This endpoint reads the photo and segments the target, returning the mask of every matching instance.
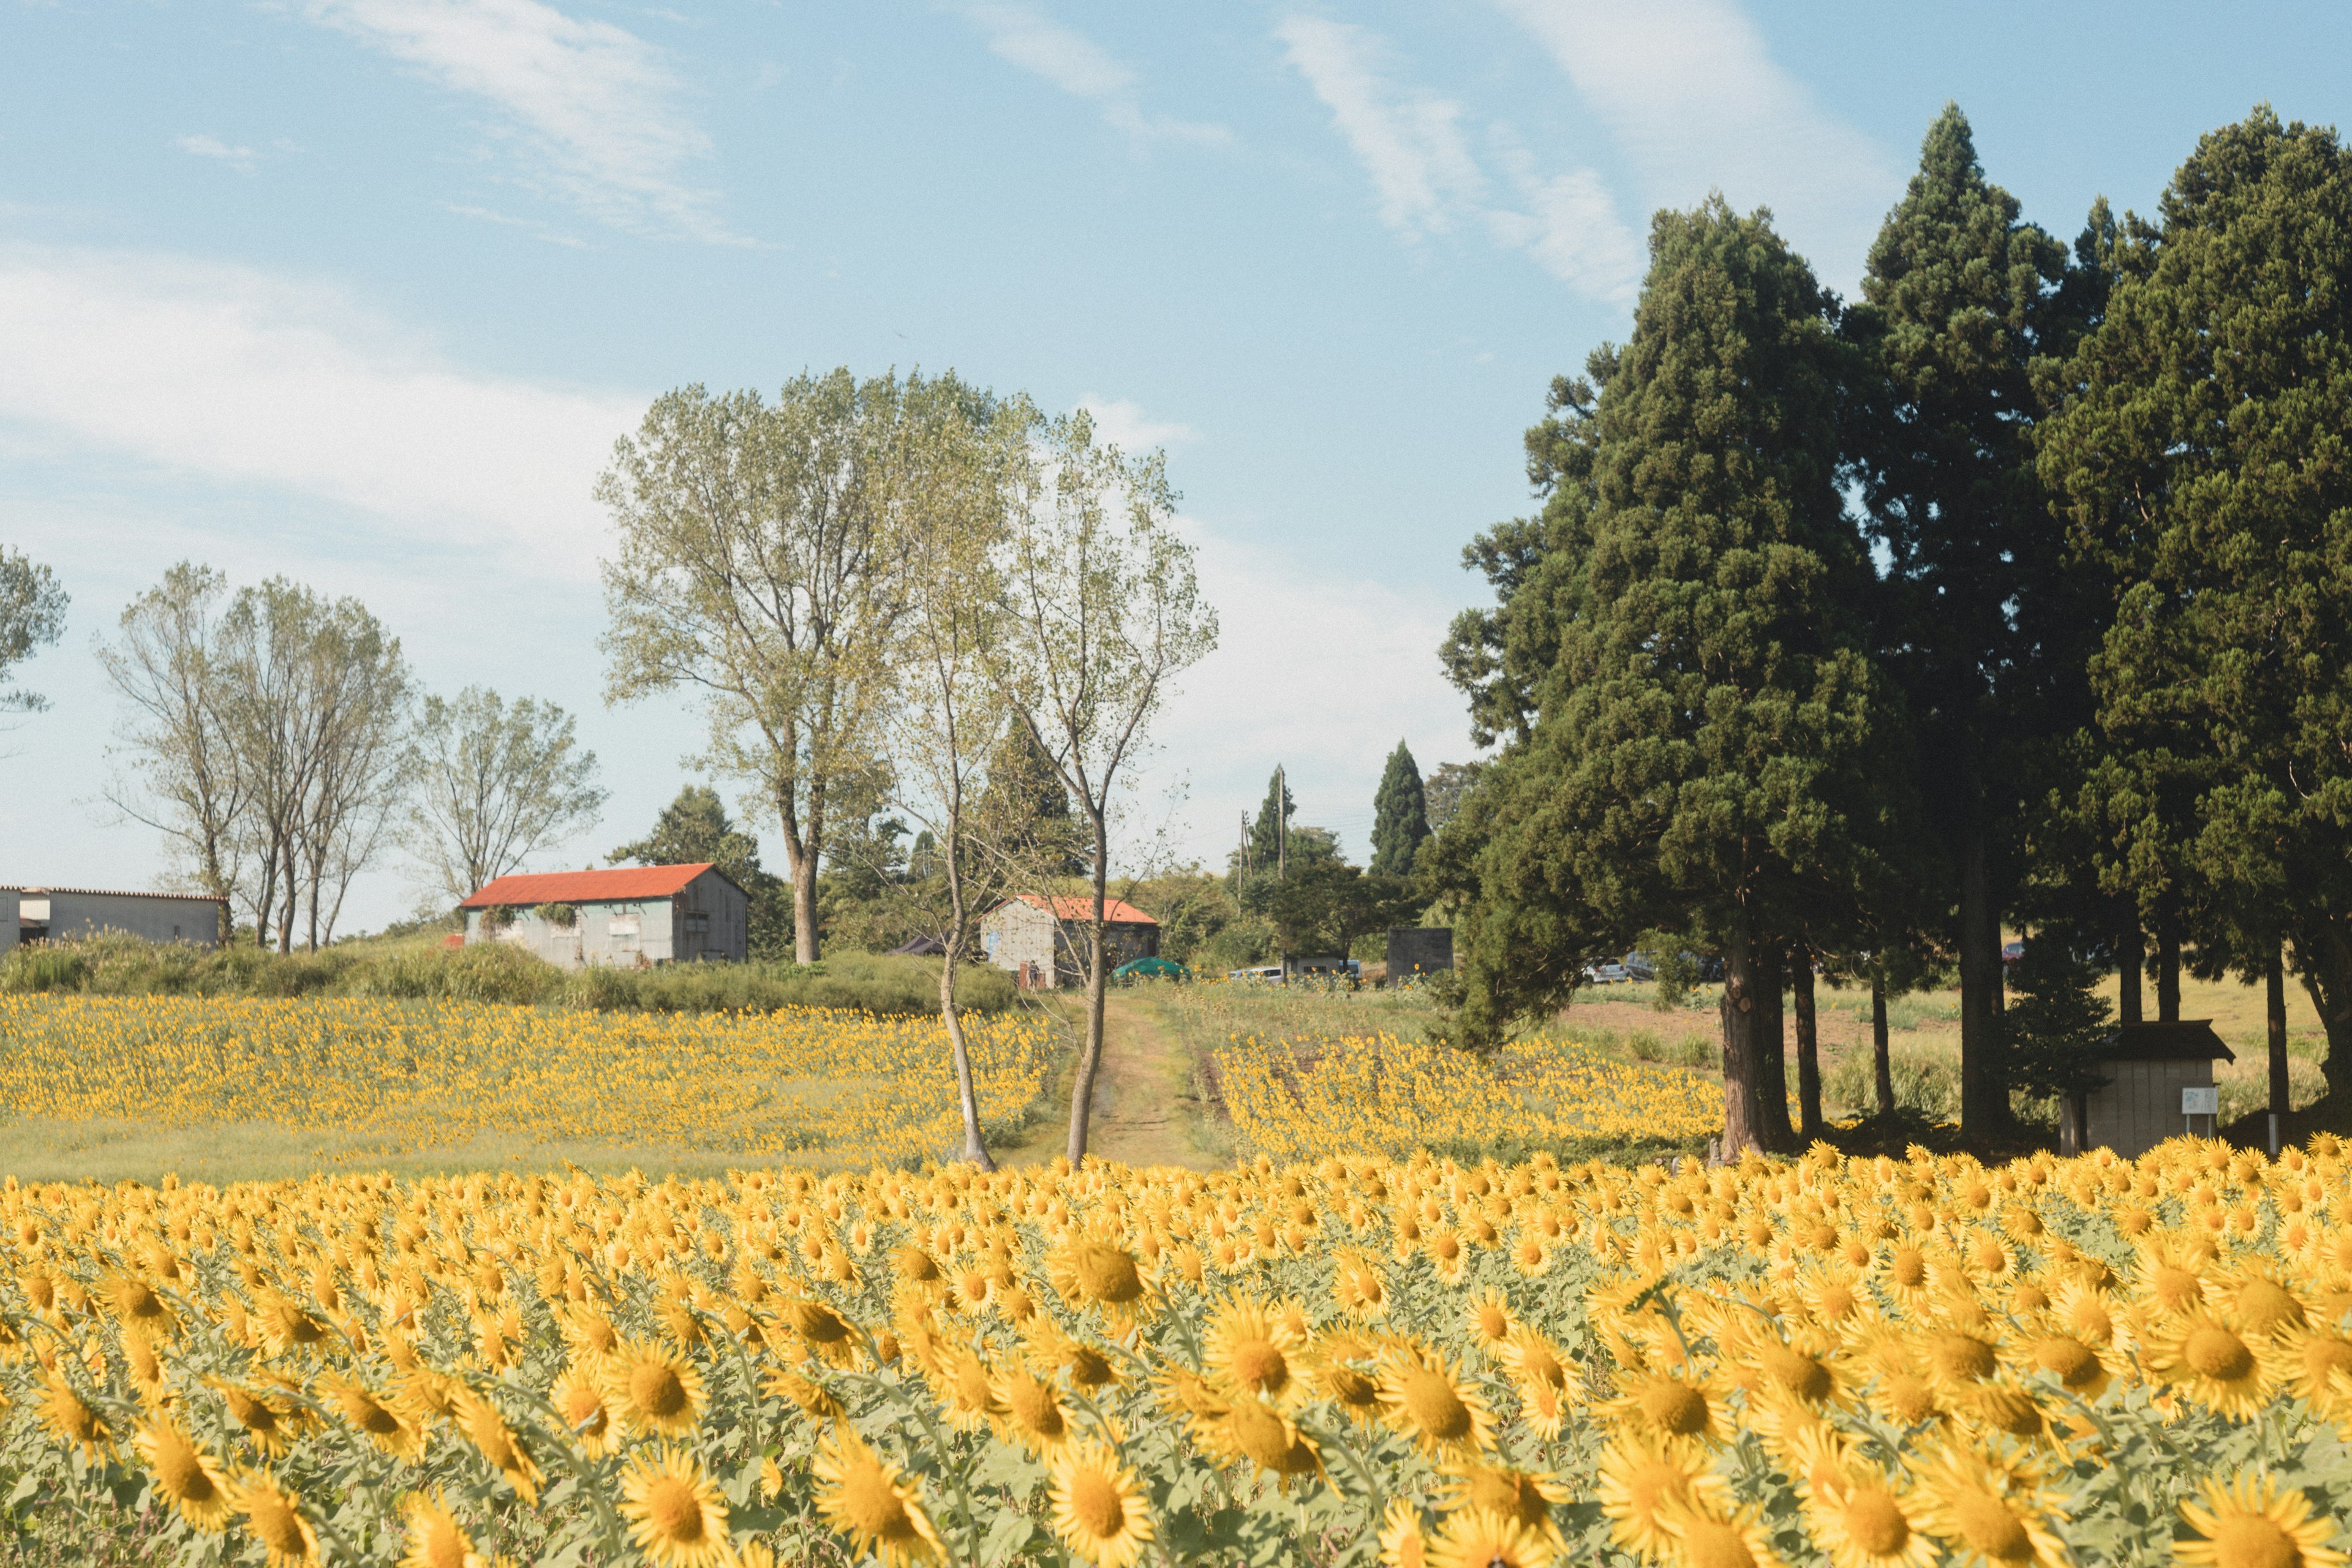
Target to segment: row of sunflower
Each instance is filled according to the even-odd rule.
[[[1467,1130],[1505,1127],[1528,1143],[1638,1138],[1677,1142],[1703,1138],[1723,1128],[1721,1086],[1681,1067],[1626,1062],[1580,1043],[1536,1039],[1515,1041],[1476,1060],[1454,1048],[1383,1033],[1335,1038],[1238,1035],[1214,1054],[1222,1097],[1235,1129],[1252,1147],[1279,1160],[1313,1161],[1329,1154],[1374,1150],[1400,1159],[1417,1149],[1460,1142]]]
[[[23,1115],[77,1121],[112,1117],[171,1128],[255,1121],[349,1133],[389,1151],[442,1147],[488,1131],[541,1142],[578,1142],[772,1154],[821,1151],[855,1164],[917,1159],[961,1145],[953,1078],[940,1020],[814,1008],[660,1015],[344,998],[300,999],[0,995],[0,1100]],[[983,1121],[1002,1124],[1036,1098],[1055,1054],[1048,1031],[1034,1018],[1005,1016],[967,1021]]]
[[[242,1186],[0,1186],[0,1458],[15,1509],[73,1510],[94,1531],[143,1519],[151,1562],[468,1565],[646,1560],[662,1568],[805,1563],[1317,1563],[1495,1568],[1592,1563],[1726,1568],[2187,1563],[2221,1568],[2341,1568],[2352,1500],[2352,1242],[2346,1151],[2325,1140],[2276,1160],[2183,1140],[2142,1158],[1844,1160],[1832,1151],[1714,1169],[1337,1158],[1202,1173],[1092,1163],[1021,1171],[744,1172],[722,1180],[350,1176]]]

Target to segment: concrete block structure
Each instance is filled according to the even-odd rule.
[[[1087,925],[1092,918],[1092,898],[1029,895],[1008,900],[982,916],[982,948],[989,963],[1013,973],[1023,989],[1050,989],[1084,983]],[[1154,918],[1122,900],[1111,898],[1106,901],[1108,969],[1137,958],[1159,956],[1160,926]]]
[[[709,862],[542,874],[520,874],[496,879],[462,901],[466,943],[497,941],[511,943],[566,970],[595,966],[636,968],[677,962],[741,962],[748,953],[748,895]]]
[[[1453,931],[1449,927],[1391,929],[1387,938],[1386,975],[1391,983],[1400,983],[1417,973],[1426,974],[1454,969]]]
[[[2212,1088],[2214,1060],[2235,1061],[2235,1054],[2212,1028],[2209,1019],[2120,1025],[2101,1047],[2100,1074],[2109,1080],[2101,1088],[2075,1097],[2061,1115],[2061,1146],[2070,1154],[2105,1146],[2127,1158],[2137,1158],[2164,1140],[2193,1131],[2201,1135],[2213,1131],[2213,1117],[2201,1114],[2193,1121],[2182,1111],[2182,1089]]]
[[[14,894],[17,915],[11,926],[19,941],[66,942],[117,931],[156,943],[177,942],[215,949],[224,942],[228,921],[228,900],[200,895],[125,891],[58,887],[15,886],[0,890],[0,897]]]

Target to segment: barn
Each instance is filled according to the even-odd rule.
[[[200,895],[108,890],[57,887],[12,886],[0,889],[0,910],[13,894],[16,917],[8,942],[65,942],[116,931],[157,943],[178,942],[208,949],[221,946],[228,922],[228,900]]]
[[[1084,982],[1087,928],[1093,916],[1092,898],[1027,894],[997,906],[982,919],[982,945],[989,963],[1013,973],[1024,989],[1049,989]],[[1160,924],[1151,916],[1118,899],[1106,900],[1108,969],[1136,958],[1159,956]]]
[[[567,970],[596,966],[636,968],[676,962],[741,962],[748,954],[748,895],[709,862],[508,876],[493,879],[461,903],[467,943],[499,941],[521,947]]]
[[[2061,1145],[2070,1154],[2105,1146],[2127,1158],[2137,1158],[2167,1139],[2191,1131],[2210,1135],[2215,1119],[2211,1112],[2185,1113],[2182,1089],[2211,1089],[2214,1060],[2235,1061],[2234,1052],[2221,1040],[2208,1019],[2121,1024],[2102,1042],[2098,1072],[2107,1080],[2102,1087],[2074,1098],[2062,1118]]]

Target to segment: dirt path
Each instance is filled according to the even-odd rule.
[[[1223,1163],[1195,1136],[1202,1125],[1192,1063],[1183,1047],[1167,1034],[1147,1002],[1115,994],[1107,999],[1105,1049],[1093,1096],[1089,1131],[1090,1152],[1133,1166],[1171,1165],[1207,1171]],[[1001,1158],[1009,1164],[1044,1163],[1066,1150],[1066,1130],[1058,1118],[1036,1131],[1024,1147],[1003,1152]]]

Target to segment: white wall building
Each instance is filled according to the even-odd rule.
[[[228,917],[227,900],[195,895],[17,886],[0,889],[0,896],[15,894],[17,907],[14,928],[21,941],[66,942],[110,932],[124,933],[155,943],[179,942],[209,949],[221,946]]]
[[[709,862],[542,874],[517,874],[495,879],[463,901],[466,943],[505,941],[562,968],[605,967],[636,968],[677,962],[742,962],[748,952],[748,895]]]

